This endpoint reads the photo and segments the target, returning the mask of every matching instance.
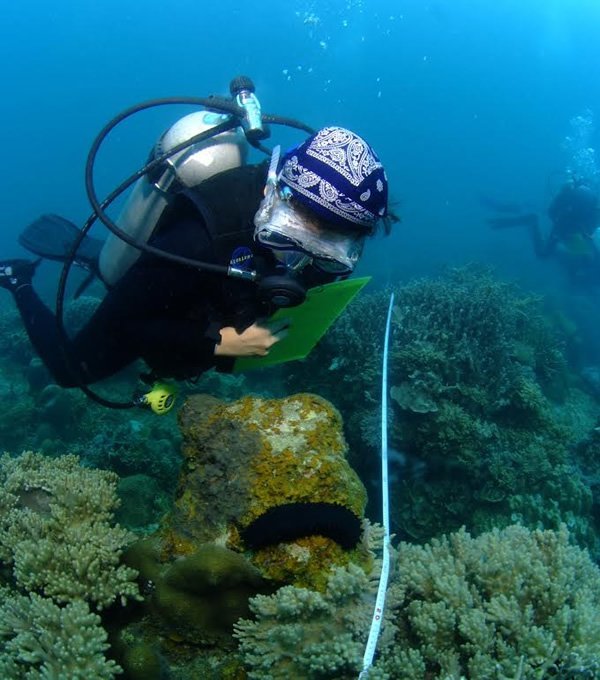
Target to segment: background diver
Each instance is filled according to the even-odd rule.
[[[20,259],[0,261],[0,286],[12,292],[32,344],[57,383],[64,387],[87,385],[108,377],[141,358],[152,369],[148,380],[196,378],[209,368],[231,371],[236,357],[266,355],[272,345],[285,337],[285,324],[256,323],[268,317],[286,296],[301,300],[308,288],[349,276],[360,258],[365,240],[383,224],[387,234],[394,218],[388,214],[388,186],[384,170],[375,152],[359,135],[340,127],[325,127],[283,155],[278,163],[275,151],[271,163],[245,165],[245,139],[239,128],[219,135],[209,142],[187,148],[150,176],[140,177],[119,217],[119,224],[144,235],[147,242],[165,251],[206,262],[252,268],[261,274],[266,285],[260,286],[139,252],[110,234],[104,243],[86,236],[78,257],[99,275],[109,290],[85,326],[66,342],[68,358],[62,350],[55,315],[42,301],[31,284],[38,261]],[[34,253],[59,260],[65,243],[73,242],[75,226],[56,216],[45,216],[25,229],[19,241]],[[198,112],[182,118],[160,138],[153,153],[213,124],[214,113]],[[168,174],[169,189],[156,190]]]
[[[600,238],[597,230],[599,217],[598,196],[592,188],[582,181],[570,180],[563,185],[550,204],[547,214],[551,222],[551,229],[547,236],[543,236],[538,215],[534,213],[524,213],[491,217],[486,220],[494,230],[518,226],[524,226],[528,228],[534,251],[538,258],[543,259],[554,257],[561,262],[568,274],[571,282],[586,285],[600,284]]]

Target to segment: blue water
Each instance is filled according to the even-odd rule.
[[[237,2],[202,3],[180,0],[169,3],[106,0],[100,3],[52,2],[13,3],[4,10],[0,33],[0,54],[3,67],[3,147],[2,184],[7,222],[15,226],[2,231],[6,243],[20,224],[42,209],[68,210],[74,218],[87,214],[81,179],[86,150],[99,126],[120,109],[147,98],[177,94],[198,95],[226,91],[229,79],[242,71],[254,78],[265,109],[302,118],[314,125],[335,122],[357,128],[373,143],[387,164],[395,196],[403,201],[406,220],[404,250],[424,231],[436,230],[443,239],[449,224],[472,218],[469,208],[474,188],[490,186],[543,201],[545,174],[561,166],[560,141],[566,133],[569,118],[584,108],[597,108],[600,89],[592,74],[599,57],[600,8],[593,0],[459,1],[276,3],[271,6]],[[130,156],[150,145],[163,126],[179,114],[174,109],[141,123],[131,134],[120,134],[111,160],[130,166],[141,160]],[[119,176],[115,166],[105,172],[110,182]]]
[[[243,72],[253,78],[265,111],[296,117],[312,125],[339,124],[354,128],[372,143],[387,167],[392,196],[404,221],[391,238],[370,244],[361,272],[375,273],[382,282],[435,273],[441,267],[476,260],[496,265],[501,273],[545,292],[562,291],[559,273],[551,263],[537,263],[521,230],[493,234],[483,225],[485,214],[477,198],[481,191],[504,200],[519,201],[542,213],[568,160],[561,143],[569,132],[569,119],[588,109],[600,119],[600,85],[593,66],[600,62],[600,6],[593,0],[409,0],[264,3],[135,0],[74,3],[69,0],[52,2],[11,3],[4,10],[0,33],[3,94],[0,115],[4,161],[0,166],[3,215],[0,250],[3,255],[17,255],[16,236],[22,226],[42,212],[58,212],[81,224],[89,212],[82,173],[89,145],[100,127],[117,112],[137,102],[159,96],[226,94],[230,78]],[[114,133],[99,160],[96,180],[102,195],[143,162],[156,137],[186,110],[171,107],[143,114]],[[272,140],[291,144],[299,136],[277,131]]]

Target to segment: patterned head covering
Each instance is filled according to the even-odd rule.
[[[378,220],[387,215],[387,179],[382,165],[372,148],[360,137],[347,129],[339,127],[327,127],[320,130],[301,144],[285,154],[279,180],[285,186],[289,187],[296,199],[328,221],[341,226],[356,225],[367,228],[373,227]]]

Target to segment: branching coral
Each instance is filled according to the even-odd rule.
[[[82,468],[77,457],[68,455],[53,460],[29,451],[16,459],[5,454],[0,460],[0,559],[10,566],[17,586],[26,590],[40,591],[59,602],[69,602],[76,599],[86,600],[101,608],[117,600],[138,597],[138,590],[134,580],[136,572],[119,563],[122,550],[134,538],[128,532],[111,524],[113,512],[118,503],[115,488],[116,474]]]
[[[257,596],[251,599],[250,608],[256,618],[240,620],[235,627],[235,633],[244,662],[249,671],[248,678],[258,680],[277,680],[285,678],[302,678],[308,680],[320,678],[355,678],[360,670],[364,647],[370,624],[381,565],[371,550],[381,550],[383,539],[382,528],[364,521],[362,540],[364,551],[370,555],[371,561],[366,571],[354,564],[333,568],[330,572],[323,592],[286,585],[271,596]]]
[[[87,604],[82,601],[74,601],[61,608],[50,599],[31,593],[27,596],[11,594],[5,591],[0,597],[0,638],[2,645],[0,656],[0,676],[7,680],[20,678],[58,680],[65,677],[71,680],[111,680],[121,670],[114,661],[105,659],[104,653],[108,648],[106,631],[100,626],[100,617],[90,611]]]
[[[108,648],[106,631],[101,627],[101,618],[90,608],[101,609],[119,600],[123,605],[128,598],[139,599],[134,570],[120,563],[121,552],[133,537],[113,523],[113,512],[118,505],[115,474],[82,468],[76,456],[64,456],[53,459],[28,451],[15,459],[5,454],[0,460],[0,559],[7,570],[5,574],[7,586],[0,594],[0,676],[8,678],[69,678],[84,680],[89,678],[110,679],[122,671],[115,662],[104,658]]]
[[[600,672],[600,622],[597,613],[600,602],[600,571],[586,552],[569,544],[569,537],[565,526],[559,531],[531,531],[517,525],[501,530],[495,530],[474,539],[463,530],[424,546],[401,544],[388,599],[393,618],[394,637],[384,650],[378,667],[385,677],[409,680],[461,678],[484,680],[511,678],[596,678]]]
[[[398,290],[393,317],[393,350],[396,355],[394,383],[410,378],[413,372],[432,372],[439,380],[431,383],[431,397],[452,399],[484,413],[493,411],[508,401],[515,382],[523,373],[523,357],[527,356],[526,369],[545,376],[564,366],[558,338],[550,332],[541,312],[539,301],[519,294],[515,287],[497,280],[487,271],[480,268],[467,267],[451,271],[446,277],[416,281]]]
[[[570,544],[566,527],[558,531],[531,531],[518,525],[494,531],[473,539],[463,530],[421,546],[402,543],[395,557],[377,663],[367,676],[376,680],[507,680],[595,678],[600,675],[600,621],[596,615],[600,604],[600,571],[586,552]],[[333,570],[325,594],[288,586],[269,597],[255,597],[250,604],[256,620],[241,620],[236,627],[236,637],[251,679],[276,680],[287,678],[356,678],[372,613],[373,584],[356,566]]]
[[[257,620],[243,620],[237,623],[235,635],[239,640],[241,652],[250,671],[248,677],[257,680],[274,680],[282,678],[302,678],[308,680],[319,678],[354,678],[359,671],[373,598],[371,585],[364,571],[355,565],[333,569],[324,593],[286,585],[273,596],[257,596],[251,600],[251,609]]]

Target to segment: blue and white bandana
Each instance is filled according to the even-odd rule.
[[[347,129],[339,127],[325,127],[301,144],[285,154],[279,180],[283,185],[288,186],[299,201],[328,221],[342,226],[350,223],[368,228],[373,227],[376,222],[387,215],[387,198],[388,190],[387,179],[382,165],[372,148],[360,137]]]

